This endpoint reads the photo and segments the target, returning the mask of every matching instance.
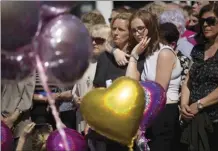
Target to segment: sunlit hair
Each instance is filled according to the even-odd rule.
[[[137,18],[141,19],[148,31],[147,37],[151,39],[146,49],[145,54],[146,56],[150,55],[154,52],[159,49],[159,41],[160,43],[159,34],[159,28],[157,19],[156,15],[154,15],[151,13],[147,11],[143,10],[138,10],[140,11],[135,12],[130,19],[130,24],[129,29],[131,29],[131,22],[136,18]],[[132,33],[130,31],[130,45],[132,48],[138,43],[135,39]]]
[[[150,3],[141,8],[141,10],[145,10],[152,13],[153,14],[157,16],[158,19],[162,13],[166,10],[166,3],[160,1],[156,1],[151,3]]]
[[[105,38],[103,39],[107,40],[110,34],[111,30],[109,26],[105,24],[98,24],[96,25],[95,25],[90,28],[90,32],[91,36],[96,37]]]
[[[44,125],[46,126],[42,126],[41,128],[34,130],[34,131],[32,135],[32,142],[33,146],[32,147],[32,151],[46,151],[46,142],[49,135],[52,131],[52,129],[51,125]]]
[[[106,24],[106,22],[103,15],[98,11],[94,10],[95,11],[92,11],[83,15],[82,15],[81,19],[83,23],[87,23],[92,25],[99,24]]]
[[[123,12],[125,13],[120,13],[114,17],[114,18],[111,23],[111,29],[113,25],[115,21],[115,20],[120,19],[125,20],[129,22],[131,16],[132,14],[133,13],[129,13]],[[129,25],[129,24],[128,22],[127,28]]]
[[[163,12],[160,17],[159,20],[160,24],[162,24],[168,22],[172,23],[176,25],[180,33],[181,36],[185,31],[186,30],[185,27],[185,18],[183,14],[180,10],[169,10],[164,12]]]

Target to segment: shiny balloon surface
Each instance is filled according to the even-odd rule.
[[[28,45],[20,49],[16,52],[10,52],[3,50],[2,49],[1,56],[1,79],[4,84],[4,82],[9,83],[15,83],[23,80],[29,76],[35,69],[34,54],[31,50],[31,45]]]
[[[34,43],[35,49],[42,63],[48,77],[54,79],[57,84],[72,85],[74,84],[75,80],[79,79],[83,75],[89,64],[89,60],[92,52],[92,46],[91,39],[87,30],[83,23],[76,17],[72,15],[67,14],[61,15],[57,17],[52,20],[46,25],[44,27]]]
[[[130,145],[139,127],[143,113],[145,105],[144,96],[144,92],[142,88],[138,82],[127,77],[121,77],[114,81],[112,85],[108,89],[102,88],[97,88],[91,91],[85,95],[80,106],[81,112],[85,120],[94,130],[100,134],[125,145]]]
[[[40,2],[38,1],[1,1],[1,49],[3,49],[6,51],[14,52],[18,49],[25,46],[26,45],[30,44],[37,30],[37,28],[39,20],[39,14]]]
[[[65,134],[66,134],[67,142],[69,146],[70,151],[86,151],[87,147],[86,141],[84,137],[76,131],[72,129],[66,128],[64,128]],[[49,136],[46,142],[46,150],[49,151],[65,151],[64,145],[60,134],[57,130],[53,132],[49,135]]]
[[[143,89],[144,89],[145,95],[145,108],[143,116],[142,125],[140,125],[144,128],[146,128],[152,124],[152,123],[158,115],[159,114],[161,114],[161,112],[164,108],[166,103],[166,93],[163,87],[159,84],[153,81],[141,81],[140,83]]]
[[[7,125],[3,122],[1,120],[1,150],[4,151],[11,151],[13,147],[13,136],[11,131]]]

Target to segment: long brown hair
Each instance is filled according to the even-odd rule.
[[[131,32],[131,22],[136,18],[138,18],[142,20],[146,27],[148,31],[147,37],[151,39],[147,47],[145,52],[145,56],[149,56],[150,55],[154,52],[159,49],[160,36],[159,35],[159,27],[157,17],[149,12],[145,10],[139,10],[133,14],[130,19],[129,27],[130,33],[130,44],[132,48],[138,43],[133,36],[133,34]]]

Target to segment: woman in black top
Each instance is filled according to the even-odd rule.
[[[217,3],[213,5],[210,4],[205,6],[201,9],[199,16],[200,16],[200,20],[201,32],[204,43],[198,45],[194,47],[192,52],[193,64],[190,70],[182,89],[181,111],[183,120],[187,125],[183,131],[181,139],[182,143],[186,144],[189,150],[210,151],[218,151],[218,145],[217,141],[218,137],[218,50],[218,3]]]
[[[107,52],[103,52],[99,57],[95,76],[93,83],[93,84],[95,88],[102,87],[106,87],[106,82],[107,80],[111,80],[113,81],[118,78],[122,76],[125,76],[126,72],[127,66],[119,66],[116,62],[112,54],[111,54]],[[111,29],[112,41],[115,45],[113,49],[118,48],[128,54],[130,54],[130,50],[128,45],[129,39],[129,30],[128,28],[129,24],[129,20],[132,14],[128,13],[121,13],[116,16],[113,20],[111,24]],[[94,131],[92,130],[87,136],[93,140],[105,142],[106,146],[104,149],[103,148],[97,149],[96,147],[96,151],[105,151],[103,150],[109,151],[128,151],[129,149],[128,147],[111,140],[108,139],[98,134]],[[139,71],[143,72],[142,71],[144,62],[143,57],[140,57],[139,60],[138,65]]]

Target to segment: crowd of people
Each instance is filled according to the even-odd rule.
[[[149,128],[147,126],[145,136],[150,140],[148,144],[150,151],[218,151],[218,50],[218,3],[211,1],[197,1],[192,6],[173,3],[157,2],[150,3],[139,9],[128,8],[122,7],[113,9],[109,20],[110,26],[107,25],[105,19],[97,9],[81,16],[81,20],[85,25],[89,32],[92,39],[93,49],[93,54],[88,68],[81,79],[77,81],[73,87],[65,88],[58,87],[51,83],[49,86],[51,90],[62,121],[65,126],[76,130],[86,137],[89,151],[129,151],[128,147],[107,138],[97,133],[95,130],[91,129],[82,116],[79,109],[83,96],[92,89],[102,87],[108,87],[110,82],[122,76],[127,76],[139,81],[151,80],[157,82],[165,89],[167,97],[166,106]],[[44,92],[37,70],[25,80],[15,84],[1,84],[1,120],[12,130],[15,139],[14,150],[21,151],[41,151],[45,150],[45,143],[49,133],[56,129],[56,125],[49,106],[45,91]],[[134,151],[139,151],[136,138],[134,146]]]

